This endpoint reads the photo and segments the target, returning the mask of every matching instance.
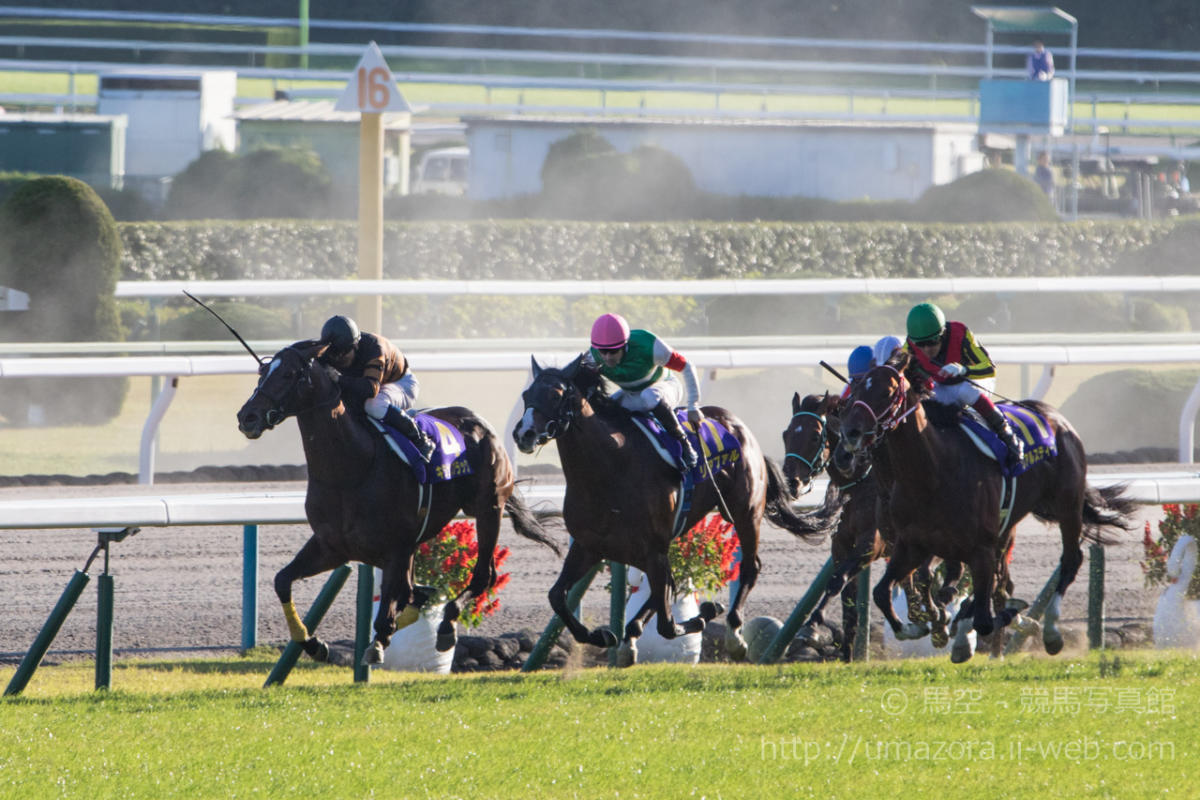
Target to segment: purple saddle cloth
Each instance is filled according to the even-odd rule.
[[[428,463],[423,460],[414,444],[406,437],[386,424],[381,424],[386,434],[399,450],[402,458],[412,469],[419,483],[428,484],[445,481],[464,475],[471,475],[473,471],[465,455],[466,451],[465,439],[461,432],[444,421],[426,413],[418,412],[415,418],[419,428],[435,442],[436,447]]]
[[[1035,412],[1023,406],[1001,403],[996,406],[1008,420],[1014,431],[1024,442],[1024,456],[1022,462],[1014,467],[1007,466],[1007,448],[990,428],[966,413],[960,418],[963,426],[967,428],[989,447],[1002,467],[1005,477],[1012,477],[1023,473],[1042,461],[1057,455],[1057,448],[1054,435],[1046,420]]]
[[[734,435],[716,420],[705,418],[699,424],[699,434],[687,421],[686,410],[676,409],[676,414],[697,454],[706,460],[713,474],[728,469],[740,460],[742,453],[740,444]],[[659,447],[677,463],[681,453],[681,445],[666,432],[658,421],[649,415],[634,414],[635,421],[653,435]],[[708,473],[699,462],[690,477],[697,483],[708,479]]]

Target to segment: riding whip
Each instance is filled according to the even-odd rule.
[[[849,384],[849,380],[843,376],[840,372],[823,360],[819,360],[819,364],[844,383]]]
[[[237,339],[260,365],[263,361],[238,332],[213,309],[186,290],[182,290],[184,294],[211,314],[234,335]]]

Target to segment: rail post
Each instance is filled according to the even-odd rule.
[[[623,633],[625,625],[625,611],[627,588],[627,572],[626,565],[613,561],[609,561],[610,579],[610,626],[619,639],[623,638]],[[619,644],[618,646],[609,648],[608,657],[608,663],[610,667],[616,667]]]
[[[1056,590],[1061,573],[1061,562],[1056,568],[1028,611],[1026,616],[1032,619],[1040,619]],[[1003,651],[1004,655],[1010,655],[1019,651],[1028,635],[1020,630],[1013,629]]]
[[[350,565],[343,564],[333,571],[302,621],[311,636],[348,578],[351,571]],[[264,684],[264,688],[283,683],[297,662],[302,651],[301,643],[289,641],[279,659]]]
[[[870,564],[866,564],[856,577],[856,623],[855,636],[852,646],[851,657],[853,661],[869,661],[871,598],[871,571]]]
[[[1093,543],[1089,549],[1088,633],[1089,649],[1103,649],[1105,645],[1104,616],[1105,574],[1105,554],[1103,546]]]
[[[374,594],[374,568],[366,564],[359,564],[358,568],[356,628],[354,655],[354,682],[369,682],[371,666],[363,663],[364,655],[371,637],[372,621],[371,613]]]
[[[258,526],[254,524],[243,525],[243,566],[241,650],[245,652],[257,646],[258,608],[257,597],[258,562],[259,549],[258,534]]]
[[[96,529],[99,541],[96,552],[102,551],[104,558],[104,572],[99,577],[97,587],[98,592],[96,642],[95,689],[111,689],[112,676],[114,600],[114,580],[110,572],[110,543],[121,541],[131,535],[136,533],[141,529],[134,527]]]
[[[777,661],[782,657],[789,643],[793,640],[805,621],[812,612],[823,593],[834,570],[833,558],[829,557],[814,580],[781,629],[759,658],[758,664],[768,664]]]
[[[5,696],[18,695],[23,691],[45,655],[69,613],[73,609],[90,578],[86,571],[77,570],[71,579],[30,648],[20,663],[4,692]]]
[[[538,669],[544,664],[550,649],[558,639],[564,627],[562,620],[556,614],[547,626],[525,662],[521,668],[521,672],[530,672]],[[567,601],[568,608],[573,608],[577,606],[598,572],[603,566],[604,562],[599,562],[574,585],[568,592]]]

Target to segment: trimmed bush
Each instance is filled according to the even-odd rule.
[[[1199,370],[1156,371],[1129,369],[1107,372],[1083,382],[1059,409],[1077,429],[1088,452],[1130,451],[1142,448],[1166,448],[1174,451],[1178,445],[1178,423],[1184,404],[1200,376]]]
[[[249,303],[216,301],[208,304],[245,339],[275,339],[288,338],[292,330],[292,320],[287,312],[279,309],[271,309]],[[188,300],[190,307],[160,323],[160,338],[164,340],[223,340],[232,338],[226,328],[207,311]]]
[[[0,208],[0,284],[27,292],[31,298],[29,311],[0,314],[0,337],[5,341],[121,341],[122,335],[114,297],[122,246],[113,217],[94,191],[78,179],[48,176],[28,181],[18,188]],[[99,423],[118,414],[127,390],[128,379],[76,379],[67,390],[62,381],[34,379],[7,382],[0,398],[0,410],[13,422],[23,421],[30,403],[44,407],[46,419]]]
[[[167,216],[174,219],[324,218],[329,212],[331,179],[315,152],[294,148],[266,148],[235,156],[220,150],[206,151],[174,179],[167,203]]]
[[[1031,180],[1007,169],[987,169],[964,176],[948,184],[930,187],[914,204],[914,219],[930,222],[973,223],[1026,221],[1037,222],[1057,221],[1057,214],[1043,191]]]

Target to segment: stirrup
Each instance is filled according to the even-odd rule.
[[[410,440],[414,445],[420,457],[427,463],[430,461],[436,449],[436,444],[428,435],[423,435],[418,438]]]

